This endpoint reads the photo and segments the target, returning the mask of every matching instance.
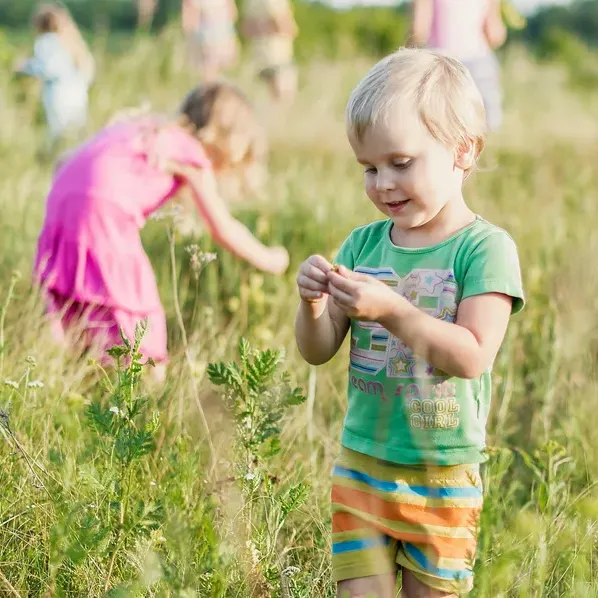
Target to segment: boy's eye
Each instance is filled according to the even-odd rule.
[[[365,167],[365,173],[368,174],[374,174],[378,171],[377,170],[376,168],[372,166],[367,166],[369,167]]]
[[[402,170],[406,169],[411,165],[412,161],[410,159],[405,161],[395,162],[393,163],[393,167],[397,169]]]

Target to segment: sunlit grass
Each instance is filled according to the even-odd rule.
[[[293,108],[274,107],[247,67],[234,75],[253,97],[271,135],[271,177],[264,198],[234,206],[238,214],[267,243],[284,243],[292,254],[290,273],[279,279],[259,274],[217,249],[207,237],[185,237],[167,221],[150,221],[143,235],[169,316],[169,338],[172,360],[165,390],[149,386],[148,412],[161,412],[155,447],[135,472],[130,491],[140,509],[120,543],[110,577],[115,596],[333,596],[329,554],[329,478],[345,406],[346,352],[314,371],[301,360],[294,346],[292,324],[297,300],[293,276],[299,263],[314,251],[330,256],[353,227],[378,217],[363,194],[359,172],[344,136],[343,108],[348,92],[369,65],[365,59],[343,63],[310,63],[301,69],[302,91]],[[493,139],[466,191],[474,210],[512,233],[519,247],[529,306],[514,320],[495,367],[495,394],[488,433],[494,452],[485,473],[486,497],[473,597],[598,597],[597,551],[598,530],[597,363],[598,280],[594,265],[598,242],[597,102],[591,96],[566,90],[564,75],[557,68],[539,67],[518,50],[506,58],[507,120],[503,131]],[[115,537],[93,534],[105,524],[110,471],[84,415],[90,402],[103,395],[97,367],[54,346],[44,325],[39,297],[29,286],[31,268],[52,166],[35,159],[44,134],[42,124],[30,125],[37,114],[34,86],[12,81],[4,70],[0,75],[0,207],[0,306],[6,301],[12,272],[22,272],[4,320],[0,406],[10,417],[0,441],[0,596],[103,596]],[[248,519],[248,493],[232,480],[244,457],[233,452],[234,428],[217,390],[207,381],[208,363],[234,359],[241,334],[255,346],[285,351],[284,368],[309,396],[305,404],[294,408],[282,432],[281,451],[267,463],[270,479],[251,499],[259,504]],[[184,49],[168,35],[160,42],[139,38],[125,55],[110,56],[99,50],[100,77],[92,93],[91,131],[97,129],[118,110],[150,101],[154,109],[173,112],[197,77],[181,68]],[[274,507],[288,489],[306,483],[307,498],[277,532]],[[195,279],[185,247],[193,243],[220,256]],[[204,411],[218,458],[212,471],[199,404]],[[175,296],[168,229],[175,234]],[[186,357],[181,326],[174,314],[180,307],[189,347]]]

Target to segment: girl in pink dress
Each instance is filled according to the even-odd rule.
[[[160,364],[167,360],[165,316],[153,271],[141,242],[140,231],[148,217],[162,206],[184,186],[188,187],[212,237],[220,246],[265,272],[282,275],[288,265],[288,252],[282,247],[269,248],[261,244],[245,226],[231,216],[217,191],[216,174],[234,169],[248,186],[265,153],[263,134],[246,99],[236,87],[222,83],[201,85],[186,98],[176,121],[150,116],[114,124],[101,131],[68,156],[58,169],[49,195],[35,263],[35,276],[46,292],[54,330],[64,340],[66,331],[76,331],[86,347],[103,351],[120,341],[119,327],[131,338],[137,321],[147,318],[149,326],[141,346],[142,354]]]
[[[442,52],[458,59],[468,68],[482,95],[486,112],[488,128],[493,131],[500,128],[502,121],[502,95],[499,63],[493,51],[506,41],[507,30],[502,18],[500,0],[414,0],[413,8],[412,40],[415,45],[426,45],[430,48]]]

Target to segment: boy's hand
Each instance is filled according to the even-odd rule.
[[[351,318],[358,320],[379,322],[393,313],[405,299],[399,295],[385,284],[373,277],[368,275],[351,271],[342,266],[338,272],[328,271],[329,293],[338,307]]]
[[[332,270],[332,265],[326,259],[319,255],[312,255],[305,261],[300,266],[296,281],[301,299],[306,302],[313,303],[320,301],[328,293],[329,281],[327,274]]]

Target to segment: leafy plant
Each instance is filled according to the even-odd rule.
[[[242,562],[249,571],[247,584],[251,596],[270,596],[282,590],[284,578],[284,560],[277,549],[281,532],[289,515],[300,508],[307,499],[308,487],[303,482],[280,484],[279,477],[271,468],[272,459],[281,451],[280,434],[284,418],[288,410],[304,402],[305,398],[300,389],[292,386],[288,372],[278,373],[283,354],[274,350],[255,351],[244,338],[238,344],[238,362],[220,362],[208,365],[208,376],[212,383],[223,388],[222,398],[235,426],[233,454],[236,484],[240,487],[244,501],[241,510],[245,523],[246,533]]]
[[[152,516],[155,507],[146,504],[142,496],[133,497],[131,493],[134,477],[142,462],[154,446],[154,439],[160,423],[158,410],[148,414],[148,397],[138,392],[144,366],[153,365],[151,358],[144,363],[139,348],[147,327],[147,321],[142,321],[136,326],[133,344],[121,331],[123,345],[111,348],[108,352],[117,362],[117,378],[114,384],[107,375],[103,380],[109,393],[108,401],[103,397],[97,398],[88,406],[87,415],[88,423],[97,435],[97,448],[107,458],[103,463],[113,475],[108,481],[108,518],[112,532],[108,549],[109,561],[105,590],[109,589],[112,575],[117,555],[130,536],[142,535],[156,526]]]

